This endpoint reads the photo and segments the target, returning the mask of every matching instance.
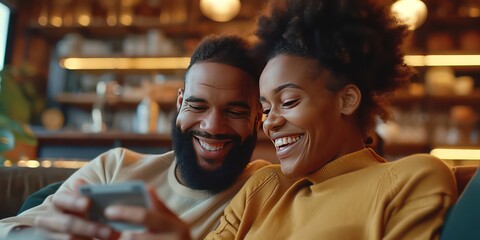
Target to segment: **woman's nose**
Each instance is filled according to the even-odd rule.
[[[286,121],[284,117],[281,115],[273,111],[270,111],[268,115],[266,117],[263,123],[263,129],[268,136],[268,134],[269,131],[273,131],[277,130],[282,126],[284,125]]]

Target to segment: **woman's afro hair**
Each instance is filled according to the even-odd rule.
[[[266,61],[280,54],[300,56],[316,60],[319,68],[326,68],[335,76],[328,80],[326,87],[333,91],[337,91],[348,84],[355,84],[363,94],[358,114],[358,123],[364,133],[370,130],[374,126],[377,116],[384,120],[388,117],[385,100],[394,90],[408,82],[412,74],[413,70],[405,64],[403,59],[402,44],[407,32],[407,26],[401,24],[391,15],[389,5],[381,3],[389,1],[361,0],[278,0],[271,3],[266,13],[258,18],[256,32],[259,41],[256,47],[256,52]]]

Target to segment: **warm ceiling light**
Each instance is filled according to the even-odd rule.
[[[178,69],[186,69],[190,62],[190,57],[162,57],[160,58],[65,58],[60,60],[60,66],[66,69],[75,70],[101,70],[116,69],[129,70],[133,69],[136,70],[143,69],[141,70]]]
[[[405,55],[405,61],[408,65],[415,66],[480,66],[480,55]]]
[[[440,148],[436,148],[431,151],[430,154],[444,160],[480,160],[480,149],[452,149]]]
[[[50,20],[51,25],[55,26],[56,27],[61,27],[63,22],[62,18],[59,16],[52,16]]]
[[[414,30],[423,24],[426,19],[427,15],[427,7],[423,1],[419,0],[399,0],[392,5],[391,9],[394,14],[396,14],[399,19],[409,26],[409,30]]]
[[[215,21],[220,22],[225,22],[229,21],[235,17],[239,13],[241,6],[240,0],[200,0],[200,8],[203,14],[209,18]]]
[[[85,14],[82,14],[78,16],[77,21],[80,25],[85,27],[89,25],[91,20],[89,15]]]

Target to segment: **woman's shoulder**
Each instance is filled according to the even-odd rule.
[[[253,193],[261,189],[269,188],[273,188],[279,183],[279,179],[284,175],[281,172],[280,165],[276,164],[271,164],[263,167],[255,172],[248,180],[244,185],[244,189],[248,191],[249,194]]]
[[[414,154],[392,162],[390,170],[396,178],[407,178],[411,181],[415,179],[419,182],[421,180],[434,183],[445,184],[450,185],[455,182],[453,173],[451,169],[445,162],[438,158],[432,155],[428,154]]]
[[[418,168],[416,169],[420,171],[424,170],[426,171],[430,170],[439,171],[447,171],[451,172],[450,167],[445,162],[438,158],[432,155],[428,154],[413,154],[394,161],[392,162],[395,168],[404,168],[413,169]]]

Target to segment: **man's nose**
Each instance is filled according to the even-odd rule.
[[[218,134],[226,134],[228,125],[227,120],[224,116],[222,112],[217,110],[211,110],[202,121],[200,125],[200,129],[213,135]]]

